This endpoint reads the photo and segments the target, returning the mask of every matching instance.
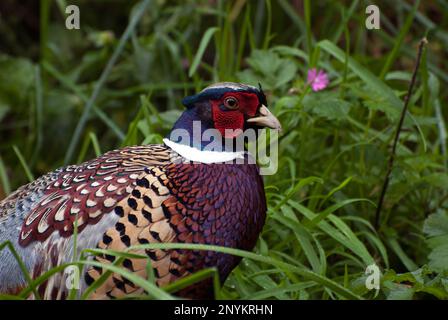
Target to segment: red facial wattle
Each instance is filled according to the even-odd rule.
[[[245,115],[251,117],[255,116],[258,107],[260,103],[256,94],[244,92],[233,92],[226,94],[219,100],[212,100],[212,112],[215,128],[219,130],[222,135],[226,138],[234,138],[243,133]],[[238,108],[234,110],[228,109],[224,106],[224,100],[230,96],[235,97],[238,101]]]

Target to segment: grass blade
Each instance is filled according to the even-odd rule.
[[[405,37],[408,33],[414,19],[418,7],[420,3],[420,0],[416,0],[412,9],[408,15],[400,31],[399,35],[395,38],[395,42],[394,46],[392,50],[388,56],[386,62],[383,67],[380,74],[379,78],[384,81],[385,76],[400,52],[401,46]]]
[[[34,181],[34,177],[31,171],[22,154],[16,145],[13,145],[13,149],[23,168],[27,177],[29,182],[30,182]]]
[[[153,244],[140,245],[131,247],[127,250],[156,249],[180,249],[203,250],[213,251],[225,253],[233,255],[276,266],[284,270],[296,273],[304,277],[305,278],[316,282],[327,287],[343,297],[349,299],[362,299],[362,298],[333,280],[306,269],[295,266],[273,258],[264,256],[243,250],[224,247],[213,245],[192,244],[178,243],[155,243]]]
[[[201,60],[206,48],[212,37],[219,29],[218,27],[211,27],[205,32],[200,42],[198,50],[191,65],[188,73],[189,77],[192,77],[196,71],[201,61]]]
[[[144,0],[136,11],[135,15],[132,16],[128,25],[112,55],[108,62],[99,79],[96,83],[93,91],[84,109],[80,119],[76,127],[64,159],[64,163],[67,165],[72,158],[76,147],[79,141],[82,132],[84,128],[91,110],[98,96],[119,56],[123,50],[126,43],[133,32],[137,24],[140,20],[150,1],[151,0]]]
[[[2,184],[3,190],[7,196],[10,192],[11,194],[11,188],[9,178],[7,173],[6,168],[2,159],[0,155],[0,179]]]

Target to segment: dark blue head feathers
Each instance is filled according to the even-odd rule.
[[[243,84],[228,82],[220,82],[212,85],[206,88],[199,93],[195,95],[185,97],[182,101],[182,103],[185,107],[190,108],[194,107],[195,104],[202,101],[215,100],[219,100],[225,93],[232,92],[251,92],[257,94],[261,104],[267,105],[266,97],[261,87],[261,84],[259,84],[259,89],[255,87]]]

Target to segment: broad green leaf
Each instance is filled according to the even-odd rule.
[[[440,271],[448,271],[448,213],[441,211],[440,212],[430,215],[425,221],[423,229],[424,232],[428,237],[426,241],[431,250],[428,256],[429,262],[429,266],[435,270]]]
[[[322,93],[307,94],[303,100],[303,104],[306,111],[324,118],[331,120],[338,120],[345,119],[350,109],[350,104],[347,102],[338,98],[334,94]]]

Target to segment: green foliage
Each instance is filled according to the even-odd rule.
[[[428,257],[429,259],[429,267],[434,270],[442,272],[448,272],[448,216],[446,212],[439,212],[429,216],[426,220],[424,226],[423,230],[428,237],[427,242],[428,246],[431,250]]]
[[[24,44],[20,43],[12,50],[0,53],[0,197],[32,179],[63,164],[73,153],[78,163],[116,147],[145,143],[160,143],[182,111],[181,98],[215,81],[239,81],[255,85],[261,83],[268,96],[269,106],[281,121],[284,131],[280,137],[278,173],[264,178],[269,210],[266,224],[254,252],[197,245],[183,245],[191,249],[211,249],[244,257],[221,289],[217,282],[217,270],[207,269],[161,289],[156,287],[149,262],[147,279],[140,278],[119,267],[123,260],[134,252],[107,252],[116,257],[114,264],[102,267],[108,270],[81,298],[85,298],[114,271],[148,290],[147,294],[135,298],[172,298],[171,293],[208,276],[214,279],[216,297],[226,299],[415,299],[429,298],[448,299],[448,169],[446,120],[448,115],[443,106],[448,94],[443,88],[448,83],[446,5],[436,5],[438,14],[426,2],[411,6],[405,1],[381,2],[382,30],[368,31],[364,28],[365,10],[363,1],[353,1],[346,6],[337,1],[305,1],[302,8],[287,0],[259,2],[245,1],[123,1],[114,3],[104,16],[104,2],[76,1],[82,13],[82,29],[77,31],[64,29],[64,1],[41,1],[41,11],[49,13],[40,21],[41,43],[25,42],[31,50],[17,52]],[[374,230],[372,223],[390,152],[389,148],[400,114],[412,70],[416,44],[425,34],[430,42],[424,56],[399,143],[379,230]],[[102,253],[98,250],[87,250],[71,263],[54,269],[29,282],[29,286],[17,296],[3,298],[24,298],[50,277],[70,265],[86,266],[94,264],[86,256]],[[307,84],[306,73],[311,67],[326,70],[330,79],[329,88],[314,93]],[[380,291],[367,291],[365,269],[375,262],[382,270]],[[0,37],[6,32],[5,22],[0,21]],[[168,244],[164,248],[183,247],[179,244]],[[4,244],[0,249],[11,250],[10,244]]]
[[[302,102],[305,112],[313,114],[317,117],[319,117],[330,120],[341,120],[346,118],[350,110],[351,104],[343,100],[338,97],[338,93],[332,92],[323,92],[305,96]]]
[[[297,65],[290,59],[281,58],[277,53],[272,50],[254,50],[249,58],[247,58],[247,63],[251,67],[237,74],[239,81],[257,86],[261,79],[265,89],[270,90],[278,89],[283,87],[295,77],[297,72]]]

